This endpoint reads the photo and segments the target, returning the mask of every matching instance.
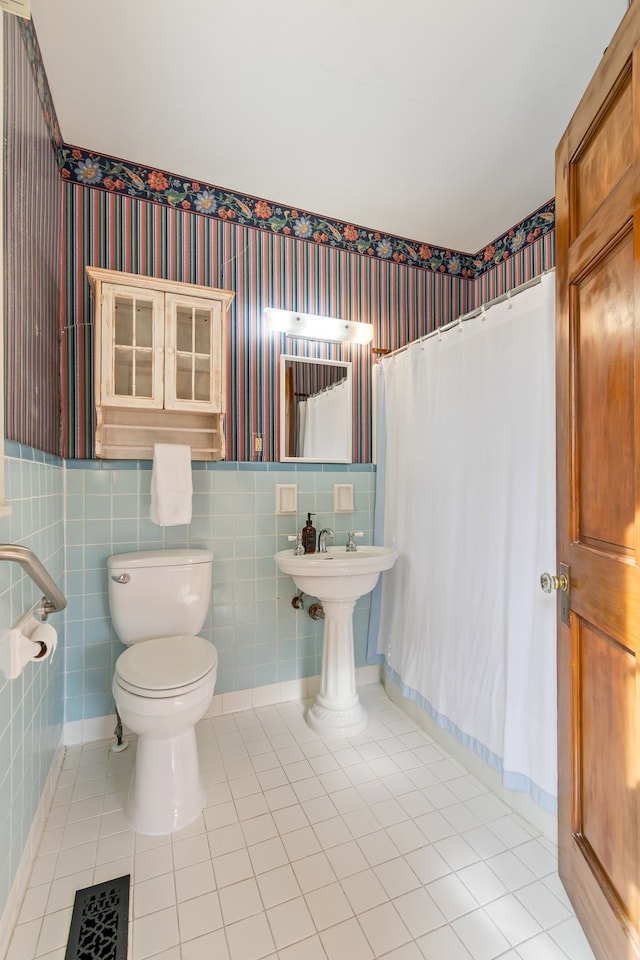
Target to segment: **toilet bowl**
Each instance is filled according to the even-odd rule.
[[[112,690],[118,712],[125,727],[137,736],[137,753],[129,794],[127,817],[135,832],[154,835],[168,834],[184,828],[200,814],[204,801],[204,790],[200,778],[195,725],[205,715],[213,694],[217,672],[217,653],[213,644],[194,633],[204,621],[210,593],[212,557],[207,551],[146,551],[109,557],[109,602],[116,632],[128,647],[116,661]],[[163,627],[175,628],[180,625],[195,631],[191,633],[164,633]]]
[[[217,673],[217,656],[214,646],[198,636],[177,636],[148,640],[129,648],[118,658],[112,688],[120,716],[126,727],[137,735],[137,752],[127,811],[128,820],[136,832],[157,835],[171,833],[191,823],[201,811],[204,801],[204,791],[200,780],[195,725],[204,715],[211,701]],[[178,652],[181,660],[175,664]]]

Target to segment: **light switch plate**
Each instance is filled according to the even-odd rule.
[[[354,512],[354,491],[353,484],[333,484],[333,503],[334,513],[349,512]]]
[[[297,514],[297,509],[298,493],[297,484],[276,484],[275,488],[276,498],[276,514]]]

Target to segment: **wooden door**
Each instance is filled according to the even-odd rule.
[[[640,1],[631,5],[558,147],[556,158],[557,251],[558,554],[558,560],[570,566],[570,627],[558,620],[559,736],[559,872],[598,960],[640,959],[639,869],[640,675],[638,664],[640,632]]]

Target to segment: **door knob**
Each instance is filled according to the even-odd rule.
[[[569,579],[567,575],[563,573],[560,576],[554,575],[544,572],[540,578],[541,589],[546,593],[551,593],[553,589],[557,590],[568,591]]]
[[[544,572],[540,578],[540,583],[542,590],[549,595],[553,590],[560,590],[560,613],[562,622],[568,627],[570,624],[570,567],[566,564],[560,563],[560,575],[554,575]]]

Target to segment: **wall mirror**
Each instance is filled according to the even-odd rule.
[[[307,358],[290,355],[280,355],[280,461],[289,461],[350,463],[352,459],[352,362]]]
[[[6,280],[5,271],[4,248],[4,213],[3,196],[7,185],[5,181],[4,149],[0,155],[0,182],[2,186],[0,193],[0,516],[6,516],[11,514],[11,507],[5,500],[4,453],[4,437],[5,433],[4,414],[5,410],[4,345],[4,289]],[[4,29],[3,18],[0,16],[0,72],[0,128],[4,130],[4,92],[2,88],[4,40],[3,33]]]

